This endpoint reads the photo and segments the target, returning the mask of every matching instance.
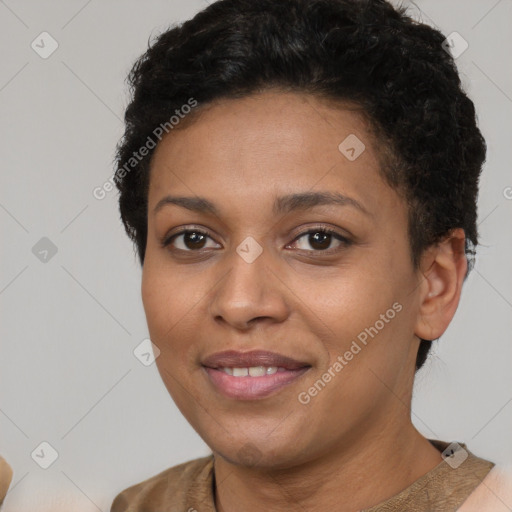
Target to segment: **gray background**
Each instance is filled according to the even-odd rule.
[[[0,213],[2,257],[0,271],[0,452],[14,468],[14,477],[4,511],[46,510],[42,502],[56,495],[73,502],[73,510],[108,510],[115,493],[175,464],[209,453],[207,447],[179,413],[160,380],[155,365],[145,367],[132,352],[148,335],[140,297],[140,267],[118,217],[116,191],[99,201],[91,193],[113,174],[114,145],[122,134],[122,115],[128,99],[124,79],[134,60],[146,49],[148,38],[205,7],[205,0],[72,1],[0,0],[0,152],[1,156]],[[488,143],[488,158],[481,182],[479,213],[481,241],[476,267],[465,284],[461,304],[455,318],[423,370],[417,375],[412,420],[427,437],[465,442],[474,453],[501,463],[512,463],[512,343],[512,275],[510,261],[512,250],[512,197],[511,152],[512,76],[510,71],[512,0],[417,0],[409,12],[449,34],[457,30],[470,46],[457,60],[464,84],[477,108],[481,128]],[[60,46],[48,59],[42,59],[30,46],[42,31],[48,31]],[[58,452],[58,459],[45,471],[30,455],[45,440]],[[58,252],[43,262],[32,250],[43,236],[51,240]]]

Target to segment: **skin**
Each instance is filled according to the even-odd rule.
[[[222,100],[207,106],[194,122],[172,132],[158,144],[152,159],[148,204],[148,239],[142,278],[142,297],[151,338],[161,352],[156,362],[163,381],[182,413],[213,451],[215,457],[216,507],[220,512],[298,509],[352,511],[378,504],[396,494],[443,461],[440,454],[412,425],[410,408],[416,355],[420,338],[435,339],[445,331],[456,310],[466,269],[463,230],[454,230],[446,239],[425,251],[419,268],[413,268],[407,231],[407,207],[399,194],[382,179],[375,138],[361,115],[309,95],[271,90],[241,99]],[[237,400],[220,395],[211,384],[200,363],[205,356],[228,349],[243,351],[260,349],[278,352],[312,365],[304,375],[274,395],[258,400]],[[377,322],[397,302],[403,307],[308,404],[299,403],[298,394],[308,390],[350,347],[357,335]],[[272,211],[274,199],[287,194],[318,191],[337,192],[358,201],[367,212],[350,205],[323,205],[276,215]],[[171,203],[154,212],[156,204],[167,195],[208,198],[218,209],[217,215],[195,212]],[[367,147],[355,161],[349,161],[337,148],[349,134],[355,134]],[[249,264],[235,250],[248,235],[255,239],[264,252]],[[184,228],[194,231],[195,226],[209,235],[200,245],[181,235],[164,248],[160,241]],[[319,244],[306,233],[320,226],[331,228],[350,241],[347,245],[332,237]]]

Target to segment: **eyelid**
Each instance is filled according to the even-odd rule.
[[[353,243],[350,235],[345,235],[340,233],[340,228],[334,228],[324,224],[319,224],[303,228],[295,234],[293,240],[284,247],[288,247],[304,236],[314,233],[321,232],[331,235],[337,239],[342,245],[347,246]],[[193,232],[201,234],[215,241],[208,230],[205,228],[193,225],[188,225],[169,235],[165,234],[161,241],[162,248],[165,248],[173,242],[178,236],[188,233]],[[340,249],[312,250],[297,249],[300,251],[310,253],[329,254],[336,252]],[[192,253],[199,253],[203,250],[192,250],[174,249],[178,251]]]
[[[171,244],[174,239],[181,235],[191,232],[199,233],[213,240],[213,238],[208,229],[193,225],[188,225],[181,228],[177,231],[170,234],[165,234],[160,241],[162,246],[164,248]],[[183,251],[186,252],[200,252],[198,251]]]
[[[298,233],[290,244],[287,244],[286,248],[296,243],[300,239],[310,234],[321,232],[332,236],[340,242],[340,247],[321,250],[317,250],[297,249],[299,252],[308,253],[321,256],[322,255],[331,255],[338,252],[352,244],[353,242],[351,238],[340,233],[339,230],[334,228],[323,225],[317,225],[319,226],[314,226]]]
[[[345,229],[344,229],[327,224],[321,224],[321,223],[305,227],[297,228],[296,232],[297,233],[290,235],[294,237],[294,241],[298,238],[304,235],[308,234],[312,232],[324,232],[335,235],[348,241],[352,239],[353,235]]]

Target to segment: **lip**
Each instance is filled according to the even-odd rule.
[[[226,351],[217,353],[205,358],[202,363],[204,369],[215,389],[223,395],[229,398],[241,400],[255,400],[264,398],[275,393],[294,382],[310,369],[311,365],[277,353],[260,350],[255,350],[248,352]],[[221,368],[228,367],[255,367],[253,366],[276,367],[280,368],[278,372],[258,377],[237,377],[226,374]]]
[[[274,366],[283,368],[287,370],[297,370],[302,368],[312,366],[308,363],[299,361],[287,356],[277,353],[261,350],[255,350],[247,352],[242,352],[231,350],[213,354],[207,357],[202,361],[202,365],[208,368],[215,369],[226,367],[244,367],[265,366],[269,367]]]
[[[204,367],[210,381],[218,392],[229,398],[241,400],[255,400],[265,398],[287,386],[297,379],[310,369],[310,367],[305,367],[294,370],[283,370],[271,375],[267,375],[259,377],[237,377],[231,376],[219,369]]]

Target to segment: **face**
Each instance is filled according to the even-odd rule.
[[[341,450],[366,435],[383,432],[410,396],[418,340],[413,333],[418,313],[418,274],[412,266],[407,231],[407,208],[399,196],[381,177],[376,144],[363,118],[356,111],[335,107],[311,96],[270,91],[242,99],[224,100],[209,106],[186,128],[173,131],[159,143],[152,158],[148,205],[148,234],[141,291],[151,339],[161,352],[156,362],[163,381],[182,413],[213,451],[233,463],[285,467]]]

